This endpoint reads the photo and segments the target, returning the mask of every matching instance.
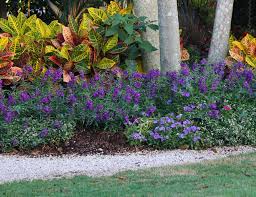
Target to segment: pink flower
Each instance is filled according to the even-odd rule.
[[[224,110],[228,111],[232,110],[231,106],[229,105],[227,105],[223,107],[224,109]]]

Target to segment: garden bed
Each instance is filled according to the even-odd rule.
[[[7,155],[12,155],[35,156],[50,156],[73,155],[91,155],[95,154],[108,155],[112,155],[122,153],[129,153],[141,151],[145,150],[154,150],[144,146],[131,146],[127,140],[127,139],[123,132],[115,132],[117,133],[102,131],[90,131],[85,130],[78,132],[68,141],[58,146],[47,145],[43,146],[30,150],[24,151],[26,150],[21,150],[15,149]]]

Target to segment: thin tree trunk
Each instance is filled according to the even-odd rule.
[[[157,0],[135,0],[133,1],[134,5],[134,10],[136,15],[139,16],[145,16],[149,18],[147,19],[156,23],[154,24],[158,24],[158,15]],[[160,69],[160,51],[159,50],[152,52],[143,54],[143,63],[145,71],[148,71],[152,69]],[[158,49],[159,49],[159,33],[160,32],[149,29],[147,29],[147,32],[143,34],[143,38],[148,41],[152,43],[152,45]]]
[[[161,69],[161,73],[164,74],[169,71],[179,70],[180,68],[180,56],[181,58],[180,45],[179,24],[178,17],[177,0],[158,0],[158,13],[159,17],[160,35],[160,47]],[[151,12],[150,9],[149,12]]]
[[[226,57],[228,50],[228,46],[230,33],[232,18],[234,0],[218,0],[217,5],[215,19],[213,33],[212,37],[210,50],[209,52],[208,59],[209,63],[217,63],[224,60]]]

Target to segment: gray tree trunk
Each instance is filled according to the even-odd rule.
[[[180,68],[181,54],[180,49],[180,45],[179,24],[178,17],[177,0],[158,0],[158,13],[159,17],[160,37],[160,47],[161,69],[161,73],[164,74],[169,71],[179,70]]]
[[[215,19],[213,33],[210,50],[209,52],[208,59],[209,63],[217,63],[224,60],[226,57],[228,51],[229,43],[229,39],[231,26],[234,0],[218,0],[217,5]]]
[[[158,13],[157,0],[135,0],[133,1],[134,5],[134,10],[136,15],[139,16],[144,16],[148,17],[148,20],[153,21],[155,21],[157,25],[158,23]],[[152,52],[143,54],[143,63],[145,71],[147,71],[153,69],[160,69],[160,51],[159,50]],[[143,34],[143,38],[147,40],[152,43],[152,45],[158,49],[159,49],[159,32],[148,29],[146,33]]]

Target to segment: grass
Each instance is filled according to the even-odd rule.
[[[92,196],[94,197],[107,196],[156,196],[160,197],[169,196],[228,196],[232,197],[237,196],[245,197],[249,196],[256,197],[256,153],[253,154],[243,155],[227,158],[222,160],[206,162],[199,164],[171,167],[165,167],[139,171],[132,171],[121,173],[111,177],[91,178],[82,176],[69,179],[64,179],[48,181],[40,181],[13,183],[0,185],[0,196],[16,197],[45,196],[53,196],[55,197],[70,196],[74,197],[79,196],[87,197]]]

